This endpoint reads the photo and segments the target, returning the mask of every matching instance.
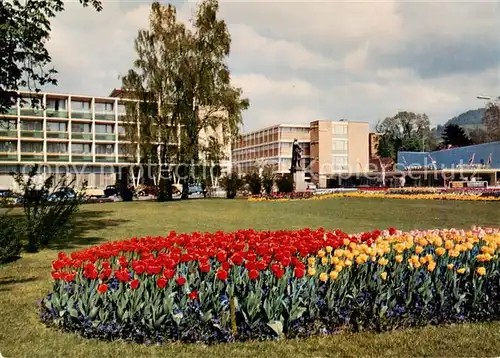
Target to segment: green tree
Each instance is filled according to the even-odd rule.
[[[454,124],[450,124],[445,126],[442,132],[441,137],[444,145],[460,146],[467,146],[472,144],[471,140],[466,134],[464,130],[459,126]]]
[[[47,84],[58,84],[54,76],[58,72],[53,68],[47,69],[51,61],[50,55],[46,48],[46,43],[50,36],[51,26],[50,20],[55,17],[57,13],[64,11],[64,0],[58,0],[0,0],[0,113],[6,113],[11,107],[15,105],[18,98],[17,90],[24,88],[38,93],[41,87]],[[91,5],[98,11],[102,10],[101,0],[79,0],[84,7]],[[38,105],[34,101],[31,105]]]
[[[270,195],[272,191],[275,178],[273,165],[271,164],[265,164],[263,168],[262,175],[262,185],[267,195]]]
[[[469,135],[473,144],[480,144],[487,143],[489,140],[487,131],[481,128],[473,128],[469,133]]]
[[[390,157],[396,161],[398,151],[418,151],[427,150],[433,147],[436,140],[431,131],[429,117],[425,114],[416,114],[412,112],[403,111],[398,113],[392,117],[388,117],[378,123],[376,127],[377,132],[383,133],[378,146],[378,155],[385,157]]]
[[[487,106],[483,118],[483,123],[486,128],[488,136],[488,142],[496,141],[500,141],[500,104],[490,102]]]
[[[171,5],[161,5],[157,2],[152,3],[149,29],[140,30],[135,43],[135,49],[138,57],[133,66],[123,78],[123,88],[127,95],[142,102],[157,104],[157,110],[154,114],[144,105],[140,105],[138,110],[126,111],[132,120],[130,139],[138,142],[141,158],[144,150],[151,159],[156,159],[160,167],[177,165],[177,171],[183,182],[183,198],[187,198],[189,177],[193,175],[189,165],[199,165],[200,153],[203,160],[218,160],[221,148],[237,134],[242,121],[242,112],[248,108],[250,101],[241,98],[242,90],[231,85],[230,74],[226,61],[230,50],[231,39],[225,22],[217,18],[219,5],[217,0],[205,0],[199,5],[193,21],[193,31],[177,20],[175,7]],[[199,138],[203,130],[211,139],[200,144]],[[148,128],[141,132],[143,126]]]

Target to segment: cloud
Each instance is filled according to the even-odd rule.
[[[307,123],[318,118],[336,120],[343,118],[366,121],[371,123],[402,110],[427,113],[436,125],[466,110],[484,105],[475,98],[480,93],[493,96],[500,96],[500,6],[498,2],[412,2],[391,0],[302,2],[292,1],[221,1],[220,14],[226,20],[232,36],[232,48],[229,63],[234,84],[241,87],[251,103],[251,109],[244,114],[245,130],[278,123]],[[130,69],[135,57],[133,42],[139,29],[148,27],[150,0],[120,1],[104,2],[104,11],[99,13],[75,3],[67,3],[65,12],[58,15],[53,24],[52,38],[48,44],[54,65],[59,71],[59,86],[47,90],[94,95],[107,95],[112,88],[120,86],[119,75]],[[189,21],[197,4],[180,0],[177,4],[179,20]]]

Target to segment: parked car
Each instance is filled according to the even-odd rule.
[[[7,189],[0,189],[0,204],[15,205],[21,204],[23,200],[21,196],[14,193],[11,190]]]
[[[62,188],[50,194],[47,198],[48,201],[56,201],[72,199],[76,197],[76,195],[75,191],[71,188],[67,187],[68,188]]]
[[[104,195],[107,197],[115,196],[119,195],[119,187],[115,185],[108,185],[104,191]]]

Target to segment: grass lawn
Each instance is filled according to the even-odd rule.
[[[24,254],[21,260],[0,267],[0,353],[5,357],[138,357],[147,356],[170,357],[254,357],[259,356],[276,357],[385,356],[500,356],[500,322],[446,326],[381,333],[367,333],[345,334],[301,340],[288,340],[277,342],[257,342],[214,345],[175,344],[149,347],[121,342],[106,342],[84,339],[77,335],[49,329],[39,322],[36,302],[49,292],[51,263],[59,250],[70,251],[108,241],[148,235],[162,235],[173,229],[179,232],[230,230],[250,228],[261,230],[270,229],[296,229],[304,227],[334,229],[338,228],[351,233],[393,226],[401,229],[448,228],[466,228],[475,225],[500,227],[499,202],[416,201],[344,198],[319,201],[297,201],[286,203],[250,203],[244,200],[213,199],[166,203],[144,202],[94,204],[84,206],[77,218],[77,236],[67,242],[55,244],[53,249],[43,251],[37,254]]]

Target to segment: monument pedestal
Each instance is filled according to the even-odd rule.
[[[307,185],[305,179],[305,171],[298,167],[293,175],[294,185],[294,192],[305,192],[307,188]]]

